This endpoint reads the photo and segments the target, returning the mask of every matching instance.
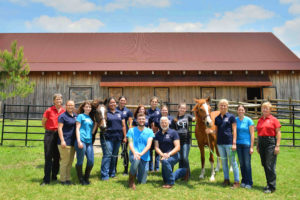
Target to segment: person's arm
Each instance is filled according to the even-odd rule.
[[[129,129],[132,128],[133,118],[131,117],[128,118],[128,123]]]
[[[92,134],[96,134],[97,132],[98,124],[95,120],[92,132]]]
[[[126,143],[127,142],[126,133],[126,128],[125,119],[122,119],[122,129],[124,138],[123,139],[123,143]]]
[[[159,146],[159,142],[156,140],[154,140],[155,148],[156,153],[160,155],[162,158],[164,154],[160,149]]]
[[[67,146],[63,136],[63,132],[62,127],[63,129],[63,123],[58,123],[58,133],[61,143],[61,147],[64,148]]]
[[[280,150],[280,146],[281,136],[281,132],[280,127],[278,128],[276,128],[275,132],[276,130],[276,138],[277,140],[274,152],[275,155],[279,154]]]
[[[151,147],[153,139],[151,136],[150,138],[148,138],[146,147],[145,147],[141,153],[140,152],[140,156],[144,155],[147,151],[148,152]]]
[[[46,128],[46,123],[48,119],[45,117],[43,117],[42,120],[42,125],[44,128],[45,130]]]
[[[174,147],[168,154],[169,157],[175,154],[180,151],[180,140],[175,140],[173,141]]]
[[[250,152],[248,153],[252,154],[253,153],[254,139],[254,125],[251,125],[249,128],[250,132],[251,140]]]
[[[77,121],[76,122],[76,136],[77,140],[78,148],[82,149],[83,147],[83,145],[80,139],[80,131],[81,123]]]
[[[236,132],[237,128],[237,124],[235,123],[232,124],[232,129],[233,139],[232,150],[235,151],[236,149],[236,143],[237,133]]]

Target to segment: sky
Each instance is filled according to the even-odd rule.
[[[300,58],[300,0],[109,0],[0,0],[0,33],[25,33],[32,32],[36,33],[53,32],[272,32],[289,48]]]

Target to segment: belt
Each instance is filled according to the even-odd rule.
[[[50,130],[46,129],[46,131],[55,133],[55,132],[59,131],[57,129],[53,130]]]
[[[276,138],[275,136],[274,136],[260,136],[258,137],[263,139],[266,138],[264,139],[271,138],[269,139]]]

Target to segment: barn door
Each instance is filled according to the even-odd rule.
[[[166,102],[169,102],[169,88],[154,88],[154,95],[158,97],[159,101],[160,102],[164,102],[162,103]]]
[[[207,87],[202,87],[201,90],[201,98],[205,98],[210,97],[211,99],[215,99],[216,97],[216,88],[212,87],[206,88]]]
[[[115,97],[117,99],[121,96],[123,95],[123,88],[111,88],[107,89],[109,90],[109,97]]]
[[[276,99],[277,97],[276,87],[266,87],[261,89],[263,89],[263,98],[266,99],[271,99],[269,100],[273,99]]]

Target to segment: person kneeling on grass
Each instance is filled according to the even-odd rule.
[[[137,173],[138,175],[138,182],[143,184],[146,183],[147,179],[147,175],[149,168],[150,154],[149,150],[151,146],[154,135],[153,131],[149,128],[146,128],[145,125],[146,118],[145,114],[141,113],[139,113],[137,117],[137,120],[138,126],[133,128],[129,129],[127,136],[129,143],[129,147],[130,151],[129,158],[131,165],[129,175],[129,187],[135,190],[135,179]]]
[[[178,133],[174,130],[173,129],[169,129],[169,121],[167,117],[161,117],[160,122],[161,130],[158,131],[155,136],[155,148],[156,152],[160,155],[160,159],[162,164],[162,175],[164,183],[163,188],[172,188],[172,187],[177,179],[182,178],[186,181],[188,180],[189,174],[189,170],[186,168],[181,168],[177,169],[173,174],[173,169],[175,164],[179,161],[180,141]]]

